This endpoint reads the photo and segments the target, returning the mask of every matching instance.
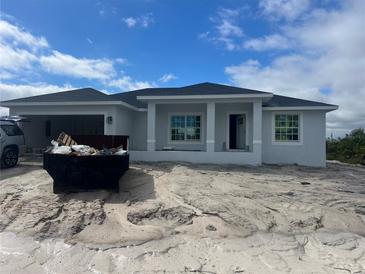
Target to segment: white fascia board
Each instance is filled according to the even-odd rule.
[[[229,94],[209,95],[177,95],[157,96],[137,96],[137,100],[165,100],[186,99],[219,99],[240,98],[270,98],[274,95],[272,93],[269,93],[265,94]]]
[[[0,106],[4,107],[21,106],[63,106],[84,105],[117,105],[126,107],[136,111],[146,111],[146,109],[142,108],[137,108],[129,104],[122,101],[76,101],[74,102],[16,102],[0,103]]]
[[[296,107],[263,107],[262,109],[265,111],[275,111],[280,110],[278,111],[285,110],[306,110],[326,110],[330,111],[338,109],[338,106],[298,106]]]

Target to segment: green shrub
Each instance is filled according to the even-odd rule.
[[[330,138],[327,139],[326,144],[327,160],[337,160],[343,162],[354,164],[365,164],[365,134],[364,129],[360,128],[359,129],[355,129],[350,132],[351,133],[346,135],[345,137],[336,139]]]

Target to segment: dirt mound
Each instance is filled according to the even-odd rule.
[[[306,230],[309,232],[318,230],[319,229],[323,227],[322,219],[324,218],[320,217],[321,218],[314,217],[310,217],[310,218],[302,220],[292,221],[290,223],[290,227],[289,231],[292,232],[303,232]]]
[[[194,211],[187,208],[181,206],[170,208],[165,208],[162,206],[157,206],[150,208],[142,208],[138,210],[129,212],[127,216],[128,221],[133,224],[140,225],[155,224],[159,223],[163,225],[171,226],[175,226],[192,223],[192,219],[195,215]]]
[[[98,199],[89,201],[74,199],[68,199],[67,196],[47,195],[35,195],[32,192],[21,192],[9,193],[0,197],[0,231],[9,230],[7,231],[23,232],[34,237],[39,240],[50,238],[61,237],[67,239],[80,232],[88,225],[93,224],[102,224],[106,216],[103,207],[105,201]]]

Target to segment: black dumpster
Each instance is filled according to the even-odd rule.
[[[43,167],[54,180],[53,187],[54,193],[87,191],[101,189],[118,192],[119,190],[119,180],[124,173],[129,169],[129,155],[100,155],[84,156],[53,154],[49,152],[45,152],[43,155]]]

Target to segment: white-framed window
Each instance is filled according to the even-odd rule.
[[[302,114],[297,112],[273,112],[273,144],[280,145],[280,144],[287,145],[285,144],[292,145],[301,145],[303,142],[303,129]]]
[[[201,142],[202,138],[202,115],[198,114],[171,114],[169,123],[170,123],[169,130],[170,142]]]

